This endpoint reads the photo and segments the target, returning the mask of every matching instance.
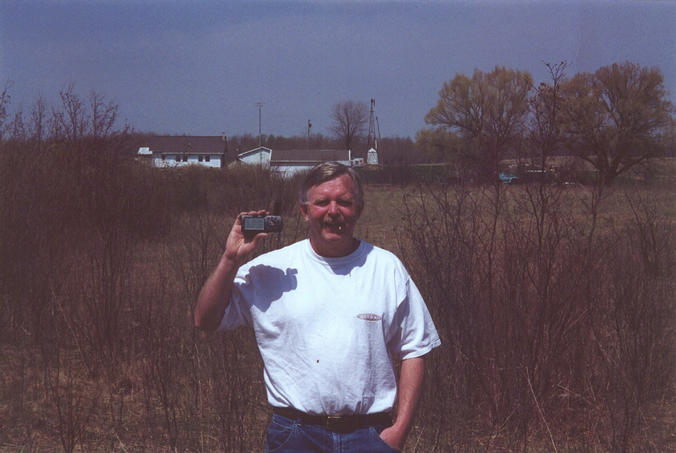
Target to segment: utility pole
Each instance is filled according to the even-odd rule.
[[[312,126],[311,121],[312,120],[308,119],[307,126],[307,149],[311,148],[310,147],[310,142],[311,128]]]
[[[257,102],[259,118],[259,132],[258,136],[259,140],[258,143],[259,147],[262,146],[262,137],[261,118],[261,112],[263,104],[261,101]]]
[[[226,162],[228,155],[228,146],[227,137],[225,131],[223,131],[222,134],[222,140],[224,143],[223,153],[221,157],[221,168],[226,168]]]

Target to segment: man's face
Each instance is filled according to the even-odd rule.
[[[358,243],[353,236],[356,223],[361,213],[354,195],[354,183],[350,175],[344,174],[338,177],[313,187],[308,192],[308,204],[299,206],[310,230],[310,240],[314,250],[320,255],[330,257],[344,256],[352,252]]]

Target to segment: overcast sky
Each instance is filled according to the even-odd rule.
[[[54,104],[60,89],[72,82],[83,97],[93,90],[118,104],[121,118],[137,130],[162,134],[232,135],[258,132],[258,102],[262,102],[262,133],[288,136],[305,134],[307,120],[312,119],[312,132],[329,134],[331,108],[337,101],[350,100],[367,102],[374,97],[382,136],[414,136],[424,125],[424,116],[436,103],[441,85],[458,73],[470,74],[476,69],[490,71],[497,65],[529,71],[538,82],[546,79],[545,62],[569,61],[568,75],[594,71],[602,66],[627,60],[660,68],[673,101],[676,93],[676,1],[548,1],[544,0],[406,1],[276,1],[0,0],[0,82],[12,81],[12,110],[21,106],[26,114],[39,95]]]

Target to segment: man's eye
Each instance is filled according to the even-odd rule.
[[[320,206],[324,206],[328,204],[328,200],[315,200],[314,203],[315,205]]]
[[[352,206],[353,203],[352,200],[338,200],[338,204],[339,204],[342,206],[347,206],[345,207]]]

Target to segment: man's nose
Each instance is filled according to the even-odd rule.
[[[328,207],[328,213],[331,215],[338,215],[339,213],[339,211],[338,206],[336,202],[331,202]]]

